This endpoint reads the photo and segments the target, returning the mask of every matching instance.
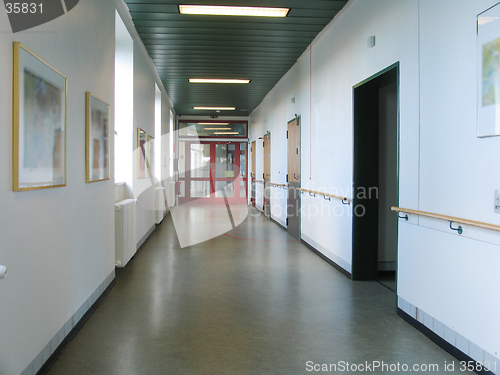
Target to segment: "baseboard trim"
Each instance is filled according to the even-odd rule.
[[[303,239],[301,237],[300,242],[303,244],[310,250],[334,268],[345,276],[350,279],[352,279],[352,274],[334,261],[326,256],[320,251]],[[269,219],[276,224],[281,228],[287,232],[287,228],[277,221],[271,217]]]
[[[326,256],[318,250],[303,239],[299,240],[314,253],[341,273],[345,276],[350,279],[352,279],[352,274],[346,270],[334,261]]]
[[[154,224],[141,239],[137,244],[137,250],[139,250],[146,241],[149,238],[156,228],[156,224]]]
[[[283,225],[283,224],[276,220],[271,217],[270,216],[270,220],[282,228],[282,229],[287,230],[286,226]]]
[[[440,347],[449,353],[458,360],[462,362],[463,361],[469,363],[475,363],[475,368],[482,368],[481,364],[454,346],[427,327],[422,323],[417,320],[398,307],[397,310],[397,315],[401,317],[405,321],[426,336],[432,341]],[[482,370],[480,371],[474,371],[475,373],[483,375],[494,374],[493,372],[486,370]]]
[[[77,334],[104,299],[109,293],[116,283],[116,277],[114,277],[110,283],[103,292],[85,313],[82,317],[71,330],[57,347],[47,360],[36,373],[36,375],[46,375],[52,366],[68,344]]]

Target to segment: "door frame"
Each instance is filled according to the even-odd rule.
[[[184,197],[178,197],[179,204],[188,203],[197,200],[203,203],[210,204],[247,204],[248,196],[248,173],[247,169],[248,163],[248,157],[247,142],[235,141],[194,141],[185,140],[185,155],[185,172],[184,177],[179,177],[178,183],[184,182]],[[191,144],[210,144],[210,149],[209,177],[191,177]],[[234,177],[215,177],[216,160],[216,147],[221,144],[229,145],[235,144],[234,166],[235,165]],[[191,197],[190,181],[210,181],[210,197]],[[216,192],[215,185],[216,181],[222,181],[233,182],[235,187],[235,197],[226,197],[224,193],[222,197],[215,197]],[[241,144],[246,144],[245,171],[245,176],[241,177]],[[241,190],[241,186],[240,182],[245,182],[245,196],[240,198]]]
[[[378,181],[379,169],[379,126],[373,126],[373,117],[375,113],[378,119],[379,107],[379,100],[378,91],[388,82],[395,79],[397,88],[397,175],[396,179],[397,201],[399,202],[400,138],[400,64],[397,62],[353,86],[353,181],[352,250],[352,269],[351,276],[353,280],[378,280],[378,237],[379,233],[378,206],[378,189],[376,197],[372,197],[370,190],[373,186],[380,188]],[[377,96],[372,95],[377,89]],[[373,157],[375,153],[377,157]]]

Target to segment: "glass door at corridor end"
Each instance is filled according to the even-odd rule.
[[[179,173],[178,192],[180,204],[198,200],[202,203],[241,204],[247,204],[247,142],[187,142],[179,142]]]

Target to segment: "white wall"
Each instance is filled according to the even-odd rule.
[[[500,156],[500,137],[480,139],[476,136],[476,16],[498,2],[484,0],[471,2],[463,1],[457,6],[456,1],[446,0],[437,1],[420,0],[420,160],[419,209],[499,225],[500,216],[493,211],[494,190],[500,186],[500,176],[495,162]],[[408,272],[399,277],[399,295],[408,301],[470,341],[471,348],[475,345],[500,359],[500,322],[498,318],[500,299],[496,286],[500,285],[500,274],[492,268],[500,263],[500,234],[467,226],[463,235],[459,236],[449,229],[449,223],[422,218],[412,218],[413,223],[400,225],[400,268]],[[453,16],[447,19],[440,16],[453,8]],[[470,298],[474,301],[487,301],[479,307],[475,302],[463,303]],[[414,242],[417,235],[419,239],[417,249]],[[470,353],[476,359],[481,354]],[[421,254],[416,262],[415,254]]]
[[[173,146],[175,139],[175,135],[174,131],[175,127],[175,119],[173,114],[170,110],[169,104],[165,102],[169,99],[162,95],[162,124],[161,131],[162,135],[161,144],[162,151],[161,164],[161,176],[157,176],[162,182],[163,186],[165,189],[165,194],[167,198],[166,209],[169,210],[171,206],[175,206],[175,173],[171,170],[170,165],[174,150]],[[170,127],[171,120],[173,123],[173,127],[171,131]]]
[[[399,206],[499,224],[500,217],[493,213],[493,191],[500,186],[500,176],[493,160],[498,160],[500,138],[476,139],[476,15],[498,2],[494,0],[421,0],[417,1],[381,0],[352,0],[312,43],[312,53],[308,49],[251,115],[251,142],[270,130],[272,141],[272,182],[281,183],[286,169],[286,140],[284,130],[287,122],[297,114],[302,118],[302,187],[352,198],[353,170],[353,86],[396,62],[400,62],[400,147]],[[432,330],[449,332],[448,341],[462,349],[476,359],[481,360],[491,355],[500,358],[500,324],[497,318],[500,302],[497,289],[500,277],[492,268],[500,263],[499,234],[469,227],[461,237],[449,230],[449,223],[411,217],[408,223],[400,223],[399,235],[398,294],[400,299],[432,319]],[[342,206],[340,201],[325,202],[322,197],[302,196],[302,238],[350,272],[352,263],[352,207]],[[257,176],[262,174],[261,152],[257,146]],[[367,48],[367,37],[376,35],[376,47]],[[283,201],[275,199],[270,203],[282,209]]]
[[[121,4],[118,9],[133,42],[133,133],[129,150],[133,153],[132,185],[131,189],[133,197],[137,199],[137,247],[140,247],[155,228],[155,188],[162,182],[166,188],[168,193],[169,185],[168,166],[170,162],[168,141],[170,136],[169,131],[170,111],[173,111],[173,105],[165,90],[154,65],[136,31],[128,14],[128,10],[124,10],[125,5]],[[159,176],[138,179],[138,165],[137,128],[144,130],[149,135],[155,137],[155,116],[156,86],[161,90],[161,140],[155,139],[155,153],[161,152],[162,168]]]
[[[0,180],[0,236],[2,243],[0,250],[0,264],[8,266],[8,276],[0,282],[0,298],[2,310],[0,314],[0,373],[4,375],[35,374],[83,315],[114,279],[115,260],[114,237],[114,210],[115,192],[112,160],[110,180],[89,184],[85,183],[85,92],[89,92],[111,104],[112,115],[114,111],[115,10],[119,11],[130,29],[132,24],[121,1],[86,0],[81,2],[67,14],[48,23],[27,31],[13,34],[5,12],[0,12],[0,80],[3,84],[0,90],[0,166],[3,176]],[[67,126],[67,187],[18,192],[12,192],[12,41],[20,41],[68,77]],[[134,83],[137,92],[134,96],[134,127],[140,126],[153,136],[154,83],[161,83],[134,29],[132,33],[135,47],[134,60]],[[132,188],[139,196],[139,227],[138,239],[154,226],[153,189],[139,190],[144,187],[136,179]],[[167,112],[173,107],[161,85],[163,106]],[[134,145],[130,144],[131,153],[136,144],[134,128]],[[109,155],[113,155],[114,146],[112,141]]]
[[[0,250],[0,263],[8,267],[8,277],[0,281],[0,298],[2,309],[0,315],[0,330],[2,337],[0,344],[0,374],[19,375],[60,331],[75,313],[114,271],[114,180],[85,184],[85,92],[89,91],[110,104],[114,103],[114,3],[95,0],[82,1],[69,13],[51,22],[28,31],[12,34],[5,11],[0,12],[0,131],[1,154],[0,159],[0,236],[2,243]],[[67,114],[67,187],[12,193],[12,41],[20,41],[68,77]]]
[[[138,43],[134,43],[134,136],[133,147],[135,155],[138,151],[137,146],[137,128],[140,128],[150,135],[154,136],[155,86],[155,82],[147,56],[144,56],[142,46]],[[139,180],[137,172],[134,172],[134,184],[133,188],[134,196],[138,200],[137,205],[137,240],[140,242],[155,226],[154,206],[155,201],[154,182],[148,177]],[[135,166],[133,171],[138,171],[137,166],[138,158],[134,155],[134,160]]]

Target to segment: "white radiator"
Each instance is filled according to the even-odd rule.
[[[124,267],[134,255],[137,249],[136,228],[136,199],[126,199],[115,203],[115,265],[118,267]]]
[[[155,189],[155,220],[156,224],[160,224],[163,219],[166,208],[165,200],[164,187],[158,187],[156,188]]]

